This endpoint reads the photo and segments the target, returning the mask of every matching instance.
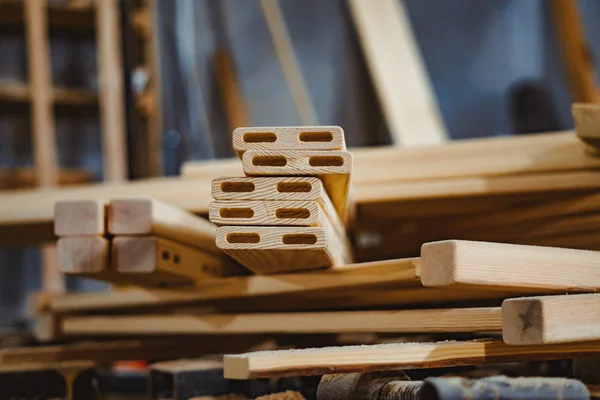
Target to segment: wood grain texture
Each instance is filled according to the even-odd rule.
[[[275,200],[303,201],[318,200],[326,196],[326,193],[320,179],[312,177],[221,177],[213,180],[211,184],[211,195],[216,200],[262,200],[266,199]]]
[[[130,288],[108,293],[88,293],[61,295],[52,300],[52,309],[57,312],[64,312],[102,310],[116,308],[131,308],[223,299],[246,298],[269,295],[300,294],[318,290],[335,290],[382,284],[395,284],[399,287],[420,285],[417,259],[398,259],[366,263],[345,265],[322,270],[276,275],[259,275],[225,278],[196,287],[182,288],[176,291],[171,290]]]
[[[439,110],[415,39],[403,3],[392,0],[380,0],[376,2],[365,0],[350,0],[349,6],[374,86],[394,144],[398,146],[411,147],[442,143],[448,139]],[[394,40],[390,41],[391,36]]]
[[[118,235],[154,235],[200,249],[216,255],[223,255],[215,246],[215,237],[216,227],[208,221],[179,208],[155,199],[145,198],[137,199],[114,199],[110,201],[108,211],[108,229],[111,234]]]
[[[54,211],[54,231],[57,236],[77,236],[86,235],[103,236],[106,232],[106,202],[97,200],[76,200],[72,201],[60,201],[55,204]]]
[[[215,334],[297,334],[385,332],[392,333],[457,332],[489,332],[501,330],[501,310],[499,307],[467,308],[393,311],[357,311],[256,314],[197,314],[181,313],[170,315],[79,316],[63,317],[62,327],[65,334],[100,336],[126,335]]]
[[[109,269],[110,258],[109,260],[110,244],[108,239],[96,236],[83,236],[79,237],[64,237],[59,239],[57,243],[58,262],[61,272],[68,274],[84,276],[91,276],[105,272]]]
[[[423,244],[421,251],[421,278],[423,285],[430,287],[450,287],[454,286],[496,289],[506,289],[530,291],[565,291],[576,292],[595,291],[600,289],[600,252],[569,249],[496,243],[450,240]]]
[[[224,376],[230,379],[250,379],[277,376],[318,375],[324,374],[443,367],[460,365],[464,366],[490,364],[518,361],[534,361],[564,359],[595,354],[600,352],[599,342],[586,342],[575,344],[563,344],[540,346],[510,346],[499,340],[481,340],[476,341],[455,342],[451,341],[426,343],[410,343],[314,348],[294,350],[266,351],[224,356]]]
[[[225,258],[220,258],[197,249],[166,239],[155,237],[118,236],[113,239],[112,254],[113,268],[123,274],[139,275],[141,280],[149,279],[150,274],[154,276],[156,280],[162,283],[179,284],[196,282],[219,276],[221,277],[244,274],[243,268]]]
[[[219,248],[243,265],[255,273],[260,274],[297,271],[324,268],[346,264],[351,258],[351,249],[344,237],[340,237],[327,222],[325,227],[261,227],[227,226],[218,228],[216,243]]]
[[[209,220],[218,226],[228,225],[271,226],[314,226],[318,227],[323,225],[328,217],[321,208],[318,202],[314,201],[273,201],[266,199],[263,201],[216,201],[211,203],[209,207]],[[335,216],[339,225],[339,218],[336,212]]]
[[[233,146],[235,151],[241,158],[244,152],[248,150],[333,150],[343,151],[346,150],[344,132],[342,128],[338,126],[288,126],[286,127],[242,127],[238,128],[233,131]]]
[[[600,105],[589,103],[576,103],[572,105],[571,111],[575,124],[575,130],[577,135],[581,140],[590,145],[600,149]]]
[[[331,200],[342,220],[346,220],[346,212],[348,205],[350,182],[350,175],[352,171],[352,154],[344,151],[320,151],[252,150],[245,152],[242,158],[244,173],[250,176],[315,176],[321,179]]]
[[[514,345],[526,345],[564,343],[600,340],[600,294],[582,294],[580,295],[567,295],[532,297],[508,299],[502,303],[502,327],[503,339],[506,343]]]

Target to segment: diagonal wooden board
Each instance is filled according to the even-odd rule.
[[[573,358],[580,356],[589,356],[600,352],[600,342],[586,342],[574,344],[564,344],[537,346],[510,346],[499,340],[455,341],[423,343],[411,343],[315,348],[296,350],[266,351],[224,356],[224,376],[230,379],[250,379],[266,377],[308,375],[426,368],[435,368],[451,366],[467,366],[522,361],[536,361]]]

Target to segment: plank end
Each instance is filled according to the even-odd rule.
[[[118,199],[116,200],[111,200],[108,209],[108,230],[111,234],[120,235],[127,235],[148,234],[152,233],[154,201],[150,199]]]
[[[241,355],[224,355],[223,362],[224,360],[224,376],[226,379],[243,380],[249,379],[251,378],[249,370],[249,360],[247,356]]]
[[[55,203],[54,210],[54,233],[58,236],[95,235],[104,235],[106,230],[105,205],[104,201],[92,200],[73,200],[69,201],[59,201]]]
[[[423,244],[421,248],[421,280],[423,285],[429,287],[449,286],[456,283],[457,249],[460,241],[451,240],[446,241],[432,242]]]
[[[58,264],[61,272],[69,274],[80,274],[97,273],[107,269],[109,244],[107,239],[100,237],[64,237],[59,239],[57,243]]]
[[[544,323],[543,309],[543,305],[539,298],[523,298],[507,299],[502,304],[502,333],[504,342],[511,345],[527,345],[544,344],[545,342],[543,327]]]
[[[158,247],[156,239],[152,237],[115,237],[113,240],[113,264],[115,269],[120,272],[129,273],[146,273],[153,272],[157,267],[158,260],[157,247]]]

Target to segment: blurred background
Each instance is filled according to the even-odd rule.
[[[0,190],[109,180],[113,181],[177,174],[185,161],[232,157],[230,134],[236,126],[342,125],[349,147],[399,144],[393,123],[395,113],[380,106],[388,91],[411,103],[414,89],[410,82],[382,82],[383,77],[417,67],[417,92],[431,93],[431,112],[440,117],[439,134],[452,140],[572,129],[570,110],[572,101],[595,101],[594,57],[600,50],[600,24],[600,3],[593,0],[403,0],[393,6],[399,29],[385,30],[386,18],[376,36],[369,36],[381,9],[365,21],[351,1],[337,0],[244,0],[97,0],[0,0]],[[25,323],[26,294],[39,289],[41,253],[37,248],[0,248],[0,327]],[[406,53],[389,53],[383,74],[374,62],[399,40],[409,44]],[[568,43],[579,45],[581,65],[568,65]],[[100,283],[68,280],[67,285],[74,290],[94,290]],[[60,172],[42,179],[45,162],[52,164],[53,152]],[[575,68],[587,84],[570,79]],[[387,32],[406,33],[402,39]]]

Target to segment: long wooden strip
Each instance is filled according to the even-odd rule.
[[[55,204],[54,211],[54,233],[58,236],[73,236],[90,235],[103,236],[106,232],[106,202],[98,200],[75,200],[71,201],[60,201]]]
[[[250,176],[315,176],[321,179],[331,200],[343,221],[346,216],[350,179],[350,175],[352,171],[352,156],[349,152],[341,151],[307,151],[277,150],[253,150],[245,152],[242,158],[244,173]]]
[[[228,225],[273,226],[323,226],[327,217],[317,201],[273,201],[266,199],[262,201],[216,201],[211,203],[209,209],[209,220],[218,226]],[[334,217],[338,218],[337,213]]]
[[[240,158],[246,150],[346,150],[343,128],[336,126],[289,126],[287,127],[244,127],[238,128],[233,131],[233,146]]]
[[[503,338],[506,343],[514,345],[526,345],[564,343],[600,340],[600,294],[583,294],[581,295],[567,295],[506,299],[502,305],[502,328]]]
[[[478,288],[522,290],[526,291],[537,290],[542,291],[547,290],[577,292],[595,291],[600,289],[600,252],[549,247],[516,245],[496,243],[451,240],[423,244],[421,251],[421,278],[423,285],[431,287],[467,287]]]
[[[172,304],[209,300],[282,294],[304,293],[322,289],[331,290],[381,284],[384,283],[397,284],[399,288],[407,286],[419,286],[419,276],[416,259],[401,259],[346,265],[324,270],[285,274],[226,278],[210,284],[193,288],[181,288],[176,291],[156,289],[124,289],[108,293],[88,293],[61,295],[52,300],[52,309],[57,312],[83,311]]]
[[[576,133],[581,140],[599,149],[600,149],[600,105],[591,103],[587,104],[581,103],[577,103],[572,106],[571,112],[575,123]]]
[[[482,340],[478,341],[457,342],[409,343],[318,348],[298,350],[266,351],[224,356],[224,376],[230,379],[248,379],[277,376],[310,375],[404,369],[432,368],[462,365],[460,366],[491,364],[520,361],[535,361],[572,358],[579,356],[588,356],[600,352],[600,342],[587,342],[575,344],[562,344],[542,346],[514,346],[508,345],[499,340]]]
[[[258,314],[207,314],[139,315],[105,316],[69,316],[63,318],[62,327],[64,334],[101,336],[108,335],[200,334],[242,334],[295,333],[299,334],[383,332],[406,333],[437,332],[489,332],[501,330],[501,310],[498,306],[486,308],[466,308],[388,311],[356,311]]]
[[[108,229],[111,234],[118,235],[154,235],[200,249],[217,255],[221,254],[216,247],[215,242],[216,227],[208,221],[192,214],[182,209],[154,199],[141,198],[139,199],[112,199],[109,204]]]

